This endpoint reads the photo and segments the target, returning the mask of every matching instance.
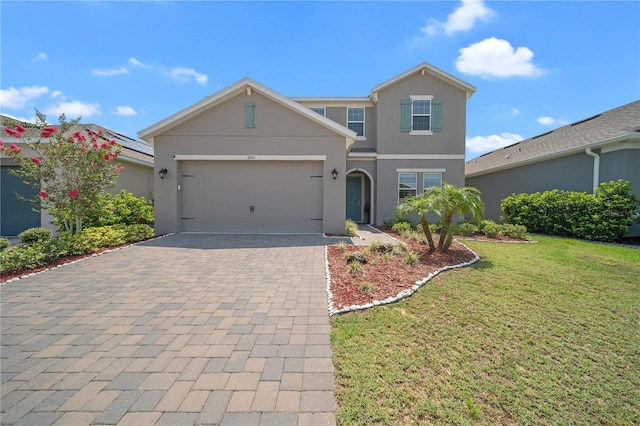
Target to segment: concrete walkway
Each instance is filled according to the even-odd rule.
[[[142,425],[234,425],[316,425],[336,423],[323,248],[325,240],[317,235],[215,235],[179,234],[130,247],[0,286],[1,304],[1,383],[0,418],[3,425],[95,424]]]

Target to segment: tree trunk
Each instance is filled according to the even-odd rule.
[[[443,219],[438,246],[438,250],[442,253],[446,252],[449,247],[451,243],[451,239],[449,233],[450,233],[451,223],[453,215],[448,213]]]
[[[430,250],[433,251],[435,250],[435,246],[431,232],[429,228],[429,224],[427,219],[425,215],[421,215],[420,220],[421,225],[424,233],[427,239]]]

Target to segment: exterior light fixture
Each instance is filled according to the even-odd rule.
[[[332,176],[334,180],[336,180],[338,173],[336,169],[334,168],[331,173]]]
[[[168,172],[166,168],[162,168],[158,173],[161,179],[165,179],[164,178]]]

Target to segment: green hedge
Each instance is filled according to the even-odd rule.
[[[140,224],[154,225],[154,207],[148,204],[144,197],[137,197],[123,189],[120,193],[113,195],[108,193],[101,196],[97,201],[93,209],[87,212],[83,220],[83,225],[85,228],[121,224],[127,225]]]
[[[102,247],[118,246],[125,243],[143,240],[154,236],[154,229],[148,225],[138,224],[134,225],[118,225],[88,228],[77,234],[62,234],[58,237],[36,242],[0,252],[0,272],[10,272],[22,269],[43,266],[61,256],[68,255],[78,255],[91,253]]]
[[[502,201],[501,206],[504,213],[503,220],[508,223],[525,226],[529,232],[577,238],[596,241],[614,241],[626,235],[629,227],[637,219],[640,199],[631,193],[632,187],[629,181],[618,180],[602,183],[597,189],[595,194],[556,190],[526,194],[513,194]]]

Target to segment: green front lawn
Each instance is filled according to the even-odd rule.
[[[337,419],[342,424],[640,424],[640,250],[557,238],[537,237],[538,244],[467,243],[482,259],[471,267],[446,272],[427,284],[413,296],[395,304],[332,318],[332,340],[338,410]]]

